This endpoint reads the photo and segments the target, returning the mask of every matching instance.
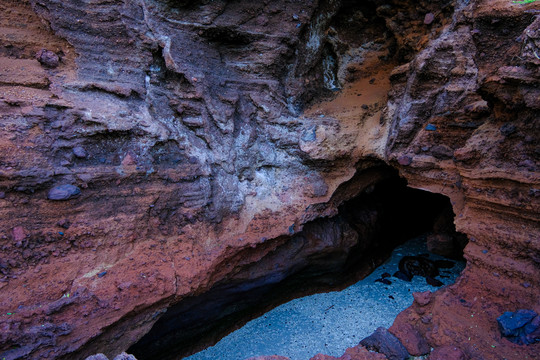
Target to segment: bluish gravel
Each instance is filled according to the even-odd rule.
[[[398,263],[403,256],[427,253],[425,242],[420,236],[395,249],[390,258],[366,278],[341,291],[317,294],[296,299],[277,307],[260,317],[249,322],[244,326],[225,337],[214,346],[186,358],[190,360],[240,360],[259,355],[279,355],[286,356],[293,360],[307,360],[318,353],[340,357],[348,347],[356,346],[361,340],[374,332],[377,327],[390,327],[398,314],[413,303],[412,292],[435,291],[439,288],[428,285],[423,277],[415,276],[411,283],[391,277],[392,285],[387,285],[374,281],[386,272],[392,274],[398,270]],[[465,262],[457,262],[452,269],[441,269],[441,273],[449,278],[437,278],[445,284],[452,284],[464,268]],[[430,259],[436,260],[445,258],[430,253]]]

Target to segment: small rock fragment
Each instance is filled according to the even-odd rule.
[[[502,134],[505,136],[509,136],[516,132],[516,126],[510,123],[505,123],[507,124],[502,125],[500,129],[501,134]]]
[[[391,285],[392,283],[391,281],[385,278],[379,278],[381,279],[376,279],[375,282],[380,282],[387,285]]]
[[[103,271],[97,274],[98,278],[101,278],[107,274],[107,271]]]
[[[398,162],[400,165],[407,166],[411,164],[412,162],[412,158],[409,156],[407,156],[403,155],[398,158]]]
[[[425,291],[427,292],[414,292],[413,295],[414,301],[420,306],[424,306],[428,305],[431,301],[432,297],[432,293],[429,291]]]
[[[432,24],[435,18],[434,14],[430,12],[425,15],[424,22],[425,25],[429,25]]]
[[[68,200],[79,196],[81,192],[79,188],[73,185],[67,184],[63,184],[65,185],[60,185],[53,188],[49,191],[47,198],[50,200],[59,201]]]
[[[1,191],[0,194],[0,199],[5,199],[6,195],[5,192]]]
[[[15,242],[19,242],[25,239],[26,236],[24,228],[21,226],[17,226],[12,229],[12,233],[13,239]]]
[[[78,158],[87,158],[88,156],[88,154],[84,148],[80,146],[78,146],[73,148],[73,154]]]
[[[52,51],[44,49],[40,49],[36,54],[36,58],[41,64],[42,65],[49,68],[56,68],[59,64],[60,59],[59,58],[57,54]]]
[[[430,131],[436,131],[437,129],[437,127],[435,125],[431,124],[427,124],[425,128],[425,130]]]
[[[488,104],[486,100],[482,100],[469,104],[464,107],[465,112],[475,114],[484,114],[489,113],[490,109]]]
[[[70,225],[71,225],[70,221],[66,219],[61,219],[63,220],[58,221],[57,225],[65,229],[69,229]]]

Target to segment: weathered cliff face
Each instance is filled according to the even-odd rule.
[[[454,286],[437,292],[427,305],[414,305],[398,317],[393,331],[399,336],[406,322],[417,329],[433,347],[456,345],[470,358],[514,358],[517,352],[531,357],[539,351],[537,345],[519,346],[500,338],[495,320],[503,311],[524,308],[540,311],[538,163],[540,22],[536,4],[514,6],[508,1],[371,1],[361,4],[351,1],[212,1],[120,0],[78,1],[40,0],[20,1],[0,0],[0,245],[0,310],[0,352],[7,358],[80,358],[95,352],[117,353],[136,343],[168,310],[229,280],[264,278],[276,248],[290,249],[299,256],[278,274],[299,271],[319,252],[341,256],[370,237],[335,220],[339,206],[394,175],[386,163],[398,170],[411,186],[450,197],[458,230],[468,236],[466,271]],[[301,242],[307,249],[294,249]]]

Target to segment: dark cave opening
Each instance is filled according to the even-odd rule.
[[[164,359],[179,359],[202,350],[214,344],[229,333],[241,327],[248,321],[263,314],[275,307],[295,298],[320,292],[340,290],[367,276],[377,267],[384,262],[395,248],[414,237],[424,233],[431,251],[457,259],[462,258],[463,249],[467,241],[465,235],[456,232],[453,223],[454,216],[449,199],[445,196],[407,187],[407,183],[391,170],[392,175],[373,185],[368,186],[358,195],[340,206],[338,215],[332,218],[318,219],[305,225],[301,232],[289,237],[267,240],[267,242],[278,241],[279,245],[258,261],[243,266],[233,275],[218,282],[209,290],[197,296],[184,299],[172,307],[157,321],[149,332],[128,350],[140,360],[157,358]],[[249,252],[263,251],[264,243],[257,247],[244,250],[240,257],[249,257]]]

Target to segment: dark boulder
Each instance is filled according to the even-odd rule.
[[[533,310],[521,309],[514,312],[506,312],[497,319],[501,335],[514,343],[521,345],[528,345],[540,341],[540,316]]]
[[[361,345],[365,347],[369,350],[378,352],[383,354],[390,360],[404,360],[409,358],[409,354],[407,350],[397,337],[392,334],[386,329],[380,326],[373,334],[367,337],[360,342]]]

